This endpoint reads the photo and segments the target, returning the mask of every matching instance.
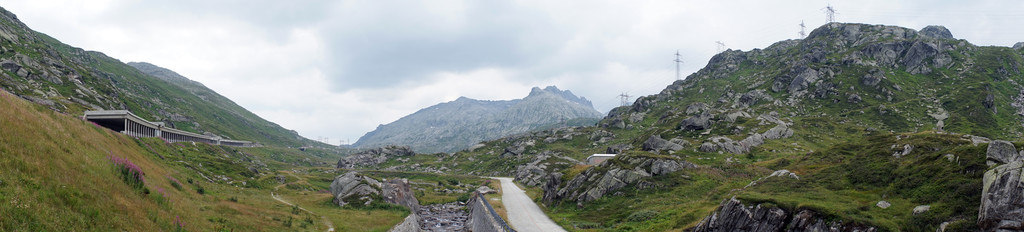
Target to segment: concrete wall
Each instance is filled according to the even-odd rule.
[[[477,192],[474,192],[470,200],[467,204],[467,206],[470,211],[470,216],[466,227],[475,232],[501,232],[510,231],[514,232],[514,230],[509,227],[493,210],[489,203],[484,199],[484,195]]]

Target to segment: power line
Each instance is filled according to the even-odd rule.
[[[680,57],[682,57],[681,56],[678,50],[677,51],[675,54],[675,59],[674,61],[676,65],[676,76],[677,80],[681,80],[680,67],[680,66],[683,62]]]
[[[826,21],[827,23],[831,23],[835,22],[835,15],[837,14],[835,8],[829,4],[823,9],[825,11],[826,15]]]
[[[717,53],[723,53],[721,52],[725,51],[726,46],[723,42],[719,41],[716,41],[717,49]]]
[[[621,93],[623,94],[618,95],[621,99],[621,106],[628,106],[629,104],[629,99],[631,96],[626,93]]]
[[[801,39],[805,38],[806,36],[806,35],[805,31],[806,27],[803,20],[802,19],[800,25],[799,23],[800,29],[799,34]]]

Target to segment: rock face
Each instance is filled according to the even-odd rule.
[[[409,147],[395,146],[386,146],[384,147],[376,148],[353,154],[340,159],[336,166],[338,168],[349,169],[372,166],[382,163],[388,160],[388,158],[393,158],[413,156],[416,154]]]
[[[796,231],[855,231],[874,232],[876,228],[850,224],[844,224],[840,221],[827,222],[820,214],[810,210],[802,210],[792,215],[785,210],[777,207],[760,205],[746,206],[734,197],[723,202],[718,210],[711,215],[704,218],[692,231],[699,232],[717,232],[738,231],[761,232]]]
[[[711,120],[713,115],[706,111],[698,115],[693,116],[684,120],[680,123],[679,127],[684,130],[691,131],[702,130],[710,128],[712,124]]]
[[[633,186],[637,189],[646,189],[659,187],[650,181],[650,177],[669,174],[687,168],[696,168],[695,164],[670,158],[657,158],[628,154],[618,156],[610,160],[589,168],[566,183],[562,187],[560,172],[549,176],[547,182],[544,186],[544,193],[543,200],[549,204],[556,204],[563,200],[575,201],[578,207],[582,207],[584,203],[598,199],[607,194],[615,194],[618,190],[628,186]]]
[[[571,91],[559,89],[553,86],[542,88],[533,88],[528,96],[522,99],[499,101],[477,100],[463,97],[453,101],[439,104],[425,108],[391,123],[379,126],[374,130],[361,137],[354,145],[361,148],[366,148],[394,144],[405,145],[420,153],[453,152],[468,148],[482,141],[495,139],[554,126],[585,126],[594,125],[603,115],[594,109],[591,102],[585,98],[576,96]]]
[[[982,196],[978,219],[978,225],[984,231],[1019,231],[1024,230],[1024,174],[1024,161],[1022,156],[1017,153],[1014,146],[1008,142],[996,140],[988,145],[987,156],[988,161],[996,166],[984,174]]]
[[[375,196],[380,195],[381,183],[375,179],[363,176],[356,172],[351,172],[337,176],[331,184],[330,187],[330,191],[334,197],[334,203],[343,206],[350,204],[357,204],[368,205],[374,201]]]

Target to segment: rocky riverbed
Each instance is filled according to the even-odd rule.
[[[465,209],[465,205],[458,202],[451,202],[453,203],[427,205],[421,206],[417,213],[420,218],[420,226],[423,231],[463,231],[469,218],[469,215]]]

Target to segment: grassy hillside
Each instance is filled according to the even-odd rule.
[[[322,187],[285,191],[281,190],[281,198],[297,202],[317,215],[292,208],[273,199],[270,193],[281,186],[312,179],[311,175],[278,170],[307,170],[311,166],[293,157],[313,157],[309,162],[316,164],[324,161],[306,153],[325,151],[269,148],[236,148],[186,143],[167,144],[157,139],[134,139],[91,124],[76,117],[55,112],[42,106],[29,103],[11,94],[0,91],[0,150],[0,199],[0,231],[61,231],[70,228],[89,231],[171,231],[180,228],[189,231],[272,231],[295,230],[322,231],[328,229],[320,216],[325,216],[340,231],[383,231],[400,221],[409,212],[395,209],[343,209],[329,204],[330,195]],[[134,188],[124,180],[111,160],[111,156],[125,159],[137,165],[144,174],[143,188]]]

